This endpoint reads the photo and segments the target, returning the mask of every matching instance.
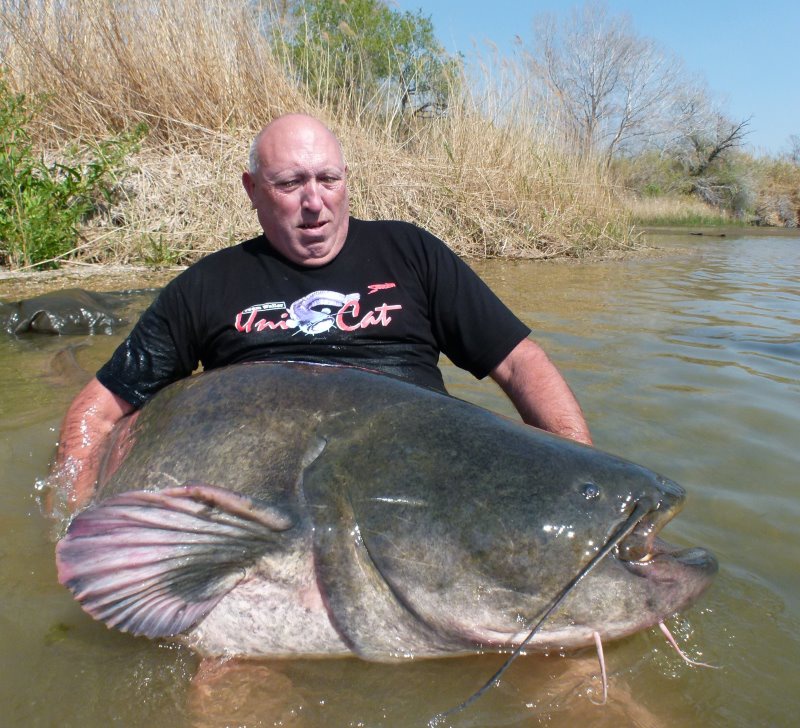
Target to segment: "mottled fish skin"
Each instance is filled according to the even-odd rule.
[[[123,298],[120,294],[104,294],[75,288],[50,292],[32,298],[10,303],[0,302],[0,329],[11,335],[31,334],[66,335],[91,334],[110,334],[125,321],[116,311],[121,305]]]
[[[152,637],[176,637],[203,654],[257,657],[355,654],[382,661],[508,649],[525,638],[536,617],[593,556],[639,502],[652,511],[618,554],[602,561],[543,626],[528,649],[592,645],[595,631],[608,640],[643,630],[691,603],[709,584],[717,563],[702,548],[679,552],[652,536],[683,505],[682,488],[638,465],[512,421],[465,402],[382,375],[353,368],[293,363],[239,364],[193,377],[166,388],[115,433],[95,503],[75,518],[57,550],[59,576],[89,613],[115,628]]]

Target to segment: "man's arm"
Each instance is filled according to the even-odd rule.
[[[591,436],[579,404],[559,371],[537,344],[527,338],[522,340],[490,374],[510,399],[526,423],[588,445],[592,444]]]
[[[53,512],[57,507],[54,499],[69,512],[74,512],[87,504],[93,494],[99,472],[103,446],[115,424],[135,408],[131,404],[111,392],[94,377],[75,398],[64,417],[59,438],[56,460],[48,480],[51,490],[46,499],[46,509],[50,515],[62,515]]]

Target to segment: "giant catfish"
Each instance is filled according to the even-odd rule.
[[[655,535],[683,504],[684,492],[678,485],[638,465],[510,420],[466,402],[385,376],[353,368],[293,363],[238,364],[192,377],[165,388],[137,413],[117,426],[94,502],[74,518],[57,548],[58,575],[88,613],[112,627],[132,634],[178,639],[203,655],[257,657],[347,655],[382,661],[513,649],[528,637],[532,627],[568,584],[626,522],[635,521],[630,534],[567,593],[526,646],[526,651],[591,645],[596,634],[611,640],[648,628],[693,602],[709,583],[717,564],[705,549],[673,549]]]
[[[131,293],[99,293],[76,288],[53,291],[28,299],[8,303],[0,301],[0,329],[5,330],[7,334],[17,335],[30,333],[64,335],[89,334],[109,334],[126,320],[115,311],[124,305]]]

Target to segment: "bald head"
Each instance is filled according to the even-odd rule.
[[[349,203],[346,181],[347,169],[339,141],[329,129],[317,119],[303,114],[289,114],[275,119],[257,135],[251,148],[249,169],[242,176],[242,182],[263,229],[269,245],[292,262],[308,266],[322,266],[334,259],[344,245],[349,225]]]
[[[345,167],[343,150],[338,139],[329,128],[316,118],[306,114],[294,113],[279,116],[263,128],[256,136],[250,146],[248,162],[248,168],[251,175],[257,175],[260,167],[269,153],[269,147],[273,146],[276,140],[280,142],[289,137],[296,136],[303,133],[313,133],[322,137],[326,136],[335,143],[339,150],[340,162]]]

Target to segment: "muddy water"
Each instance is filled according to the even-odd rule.
[[[717,553],[722,569],[710,591],[697,605],[668,623],[689,655],[720,666],[716,671],[684,665],[655,630],[605,647],[611,687],[608,705],[597,707],[597,664],[592,654],[521,658],[493,691],[451,722],[458,726],[543,725],[738,726],[794,725],[800,706],[796,687],[800,648],[800,237],[744,237],[719,239],[661,238],[665,255],[644,260],[596,264],[487,263],[478,267],[483,276],[529,324],[565,373],[585,408],[597,445],[660,471],[684,484],[690,494],[684,511],[665,531],[666,538],[681,545],[702,544]],[[278,662],[206,671],[193,681],[198,662],[187,651],[110,632],[84,615],[56,582],[51,543],[34,498],[34,481],[46,471],[60,417],[79,385],[80,374],[53,370],[50,362],[66,341],[33,338],[0,341],[0,723],[27,726],[187,725],[421,726],[436,712],[459,703],[500,665],[496,655],[388,666],[346,660]],[[447,367],[450,391],[490,408],[512,413],[497,390]],[[112,352],[117,336],[70,340],[76,361],[91,370]]]

